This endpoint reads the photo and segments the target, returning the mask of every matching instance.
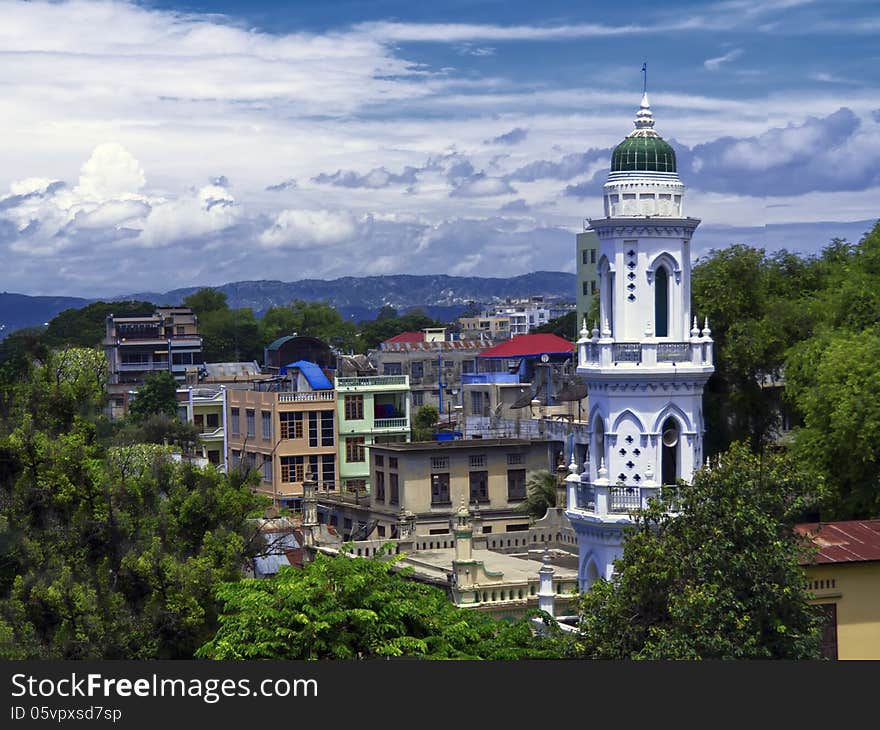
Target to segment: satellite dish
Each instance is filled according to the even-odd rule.
[[[679,438],[677,429],[669,428],[664,431],[662,437],[663,445],[670,448],[675,447],[678,443]]]

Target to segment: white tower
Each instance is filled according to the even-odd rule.
[[[580,590],[587,590],[597,578],[611,579],[614,560],[622,554],[623,527],[631,522],[629,514],[681,478],[688,482],[701,463],[703,430],[702,390],[713,370],[713,346],[707,321],[701,330],[691,312],[690,239],[700,220],[685,217],[683,208],[684,186],[677,175],[674,149],[654,131],[654,119],[645,93],[635,120],[635,129],[615,148],[604,192],[605,217],[589,221],[599,239],[600,323],[589,332],[585,321],[578,342],[578,372],[586,381],[589,399],[590,450],[574,503],[570,500],[566,511],[579,537]]]

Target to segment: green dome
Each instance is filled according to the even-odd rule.
[[[674,149],[659,136],[633,136],[625,138],[615,149],[612,157],[611,172],[636,171],[661,172],[672,173],[676,172],[676,159]]]

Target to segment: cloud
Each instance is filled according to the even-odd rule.
[[[270,248],[282,248],[305,249],[316,245],[331,246],[353,239],[369,221],[365,220],[359,221],[350,213],[346,211],[314,210],[295,210],[287,209],[277,214],[271,226],[262,232],[259,237],[259,243]]]
[[[875,122],[880,123],[880,109],[874,109],[876,110],[872,110],[871,114],[872,118]]]
[[[721,65],[728,63],[740,57],[743,53],[742,49],[734,49],[723,55],[705,60],[703,66],[710,71],[717,71]]]
[[[487,57],[495,54],[495,48],[487,46],[478,46],[468,43],[464,43],[454,46],[455,52],[464,56]]]
[[[115,142],[101,144],[96,147],[81,169],[79,181],[73,193],[86,199],[98,200],[137,193],[144,187],[146,181],[143,170],[137,160],[121,145]]]
[[[497,144],[514,145],[525,140],[528,134],[528,129],[517,127],[508,132],[493,138],[486,141],[487,144]]]
[[[524,198],[518,198],[503,205],[498,212],[521,213],[529,212],[530,208]]]
[[[348,188],[363,188],[376,189],[385,188],[394,185],[412,185],[416,183],[416,176],[420,169],[408,166],[400,173],[392,173],[383,167],[375,168],[364,174],[360,174],[350,170],[338,170],[332,174],[322,173],[312,178],[313,182]]]
[[[880,141],[873,131],[864,129],[858,116],[851,110],[844,107],[824,117],[809,117],[803,123],[770,129],[759,135],[744,138],[724,137],[689,148],[679,145],[679,172],[688,184],[706,190],[761,196],[793,195],[814,191],[866,189],[880,182]]]
[[[564,156],[557,161],[539,160],[530,163],[519,168],[507,175],[508,179],[526,182],[531,182],[542,179],[548,179],[567,180],[592,171],[600,161],[606,168],[612,152],[611,148],[604,149],[590,149],[583,153],[572,153]]]
[[[501,178],[488,176],[481,172],[461,181],[450,193],[450,197],[459,197],[466,198],[485,197],[516,193],[516,191],[507,180]]]
[[[591,180],[566,186],[563,192],[563,196],[575,198],[581,200],[585,199],[600,200],[603,193],[603,187],[605,176],[603,173],[597,173]]]
[[[296,189],[298,185],[296,180],[292,178],[286,180],[279,183],[267,186],[265,190],[269,192],[283,191],[285,190]]]

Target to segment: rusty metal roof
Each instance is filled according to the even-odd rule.
[[[815,523],[803,523],[795,526],[795,531],[810,538],[819,549],[812,562],[822,564],[880,561],[880,519]]]

